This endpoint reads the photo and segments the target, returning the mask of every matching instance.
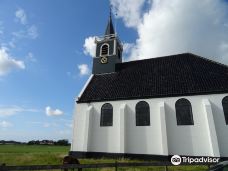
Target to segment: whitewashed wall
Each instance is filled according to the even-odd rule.
[[[100,127],[100,113],[101,107],[105,102],[100,102],[77,104],[75,112],[73,140],[71,151],[78,151],[124,153],[140,154],[163,155],[174,154],[199,156],[217,156],[228,157],[228,125],[226,125],[222,106],[222,100],[227,94],[220,94],[216,95],[207,95],[179,97],[134,100],[114,101],[109,101],[113,106],[113,127]],[[186,98],[191,102],[193,113],[194,125],[188,126],[177,126],[175,107],[175,102],[181,98]],[[135,106],[140,101],[145,101],[149,103],[150,107],[150,126],[136,126],[135,113]]]

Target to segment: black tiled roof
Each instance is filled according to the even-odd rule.
[[[163,57],[128,62],[117,64],[118,72],[105,74],[94,75],[80,98],[79,97],[78,103],[98,101],[106,101],[126,99],[133,99],[152,98],[165,97],[182,96],[206,94],[228,93],[228,68],[227,66],[190,53],[184,53],[186,54],[181,54]]]

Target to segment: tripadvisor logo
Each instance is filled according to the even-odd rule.
[[[171,163],[174,165],[180,165],[181,163],[181,157],[178,155],[173,155],[171,158]]]
[[[184,156],[180,157],[179,155],[173,155],[171,158],[171,163],[174,165],[180,165],[182,163],[190,163],[188,164],[195,163],[217,163],[219,162],[219,158],[217,157],[188,157]]]

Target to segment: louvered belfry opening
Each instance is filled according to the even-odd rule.
[[[108,48],[109,48],[107,44],[104,44],[101,48],[101,56],[104,56],[108,55]]]

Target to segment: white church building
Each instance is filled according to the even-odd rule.
[[[126,62],[122,62],[122,44],[115,33],[112,22],[110,17],[104,36],[96,39],[96,56],[93,60],[93,67],[92,74],[76,100],[74,116],[73,137],[70,155],[80,158],[109,157],[122,157],[145,158],[166,157],[170,155],[201,156],[228,157],[228,68],[227,66],[211,60],[189,53],[180,54],[135,61]]]

